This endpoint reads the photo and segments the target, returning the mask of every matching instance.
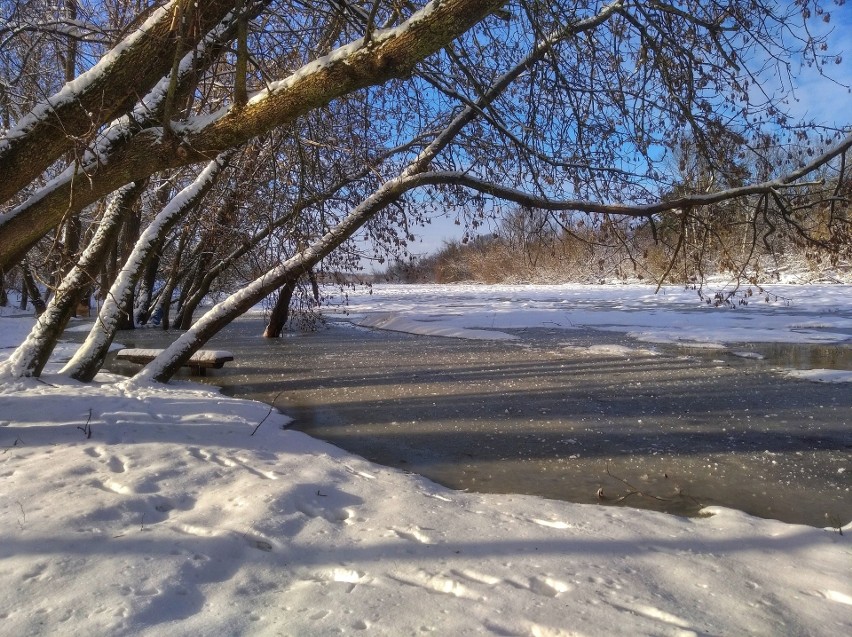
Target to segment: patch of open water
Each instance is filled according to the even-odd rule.
[[[206,379],[229,394],[269,402],[297,420],[291,426],[379,463],[415,472],[453,488],[486,492],[525,493],[576,502],[631,505],[691,516],[707,505],[722,505],[789,522],[827,527],[852,519],[852,398],[848,385],[824,385],[784,378],[772,371],[778,356],[817,367],[851,366],[848,346],[755,345],[711,352],[641,344],[616,333],[590,330],[508,329],[522,338],[511,342],[471,341],[362,329],[345,322],[330,321],[328,329],[271,340],[259,338],[264,323],[246,317],[225,329],[209,346],[234,352],[236,360]],[[116,340],[129,346],[157,348],[175,337],[153,329],[121,333]],[[731,351],[758,353],[763,359],[731,355]],[[110,363],[115,371],[131,371],[127,364]]]

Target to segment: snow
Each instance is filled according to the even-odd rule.
[[[748,304],[737,309],[711,307],[699,298],[697,291],[677,286],[665,287],[656,295],[652,286],[634,285],[506,285],[488,286],[460,284],[456,285],[376,285],[369,289],[350,292],[345,310],[356,324],[419,334],[499,339],[511,336],[499,330],[532,328],[565,329],[588,328],[625,333],[640,342],[681,345],[692,349],[723,350],[731,346],[754,343],[847,344],[852,340],[852,285],[771,285],[764,294],[757,294],[755,288]],[[810,374],[808,379],[827,382],[852,382],[852,372],[835,370],[830,373]],[[762,355],[737,348],[731,352],[735,356],[758,359]]]
[[[114,336],[121,314],[120,305],[128,289],[135,284],[142,269],[142,264],[158,241],[162,241],[169,228],[188,211],[193,202],[198,200],[216,179],[231,157],[233,151],[225,151],[206,165],[193,182],[185,187],[171,199],[146,227],[137,240],[130,255],[117,275],[100,311],[100,320],[94,323],[84,344],[74,355],[62,371],[72,375],[81,370],[98,350],[108,348]]]
[[[648,511],[551,501],[529,496],[453,492],[412,474],[378,466],[286,427],[289,419],[263,404],[229,398],[188,382],[163,385],[132,383],[103,374],[87,386],[57,374],[58,360],[41,379],[25,378],[0,384],[0,592],[0,615],[4,634],[227,635],[700,635],[838,635],[852,632],[851,523],[842,536],[832,527],[849,521],[826,520],[826,529],[786,524],[715,506],[704,517],[688,519]],[[415,287],[351,295],[351,309],[366,317],[374,311],[395,312],[405,320],[460,329],[503,329],[519,325],[569,328],[595,311],[614,312],[613,303],[646,327],[673,331],[667,311],[691,316],[676,335],[703,342],[701,314],[763,330],[763,316],[788,316],[770,329],[794,339],[800,333],[783,325],[827,318],[838,343],[852,307],[852,290],[838,286],[796,292],[792,304],[723,312],[702,307],[671,289],[654,304],[646,289]],[[34,320],[0,307],[0,359],[25,338]],[[612,355],[631,355],[636,349],[607,346]],[[586,314],[565,317],[581,306]]]
[[[478,340],[514,340],[518,337],[506,333],[492,330],[473,329],[458,327],[446,327],[440,324],[434,325],[427,323],[428,319],[410,320],[397,315],[378,313],[364,318],[357,323],[361,326],[422,335],[437,336]],[[434,319],[440,321],[441,317]]]
[[[844,370],[823,369],[819,368],[807,370],[786,370],[784,374],[790,377],[809,380],[814,382],[835,383],[845,383],[852,382],[852,372]]]

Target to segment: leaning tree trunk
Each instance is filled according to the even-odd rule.
[[[185,249],[189,234],[186,230],[181,235],[168,278],[160,297],[161,318],[161,326],[163,330],[168,330],[170,326],[170,316],[173,292],[179,282],[181,273],[181,261],[182,254]]]
[[[104,213],[97,231],[76,265],[64,276],[51,300],[26,339],[0,367],[0,376],[40,376],[58,340],[86,288],[91,284],[92,274],[101,268],[119,232],[123,218],[144,189],[144,183],[127,185],[118,191]]]
[[[139,95],[147,92],[170,70],[178,37],[186,41],[191,34],[193,44],[199,41],[226,16],[234,13],[234,0],[175,0],[166,6],[152,9],[145,23],[130,33],[109,55],[105,55],[93,68],[66,85],[58,93],[35,106],[5,138],[5,142],[0,148],[0,161],[4,166],[4,179],[0,181],[0,202],[7,201],[33,181],[58,158],[73,147],[75,140],[87,138],[90,132],[129,110]],[[183,14],[200,4],[200,9],[194,12],[193,29],[188,33],[179,33],[175,26],[175,15]]]
[[[270,318],[263,334],[263,338],[279,338],[288,320],[291,300],[297,284],[297,279],[293,279],[285,284],[281,289],[276,303],[271,312]]]
[[[26,258],[21,265],[23,281],[23,285],[37,315],[41,315],[46,310],[46,304],[42,297],[29,264]],[[22,309],[26,309],[26,304],[22,303]]]
[[[86,340],[61,372],[81,381],[88,382],[92,380],[101,367],[117,330],[122,314],[133,310],[129,304],[134,288],[142,273],[148,257],[158,249],[171,229],[195,207],[199,204],[212,187],[235,151],[227,151],[209,163],[194,182],[178,193],[143,232],[106,298],[96,321]]]
[[[132,385],[153,381],[167,382],[193,354],[223,327],[242,314],[277,288],[303,275],[356,232],[374,216],[396,201],[411,189],[430,184],[429,176],[425,174],[436,155],[455,139],[459,132],[500,96],[511,83],[551,49],[553,40],[545,40],[518,65],[505,73],[473,104],[466,106],[396,178],[386,181],[366,199],[352,210],[343,220],[312,245],[252,282],[212,308],[187,331],[128,382]],[[601,13],[603,20],[612,13],[612,9],[608,9]]]
[[[201,162],[214,154],[237,147],[276,128],[285,126],[343,96],[399,78],[408,77],[422,60],[439,51],[504,4],[504,0],[434,0],[395,27],[374,31],[369,43],[343,45],[325,57],[323,63],[311,62],[281,81],[270,83],[244,105],[233,104],[212,117],[202,116],[189,120],[178,135],[164,135],[161,126],[153,126],[137,133],[129,132],[125,140],[87,163],[83,171],[67,172],[48,189],[42,189],[0,219],[0,232],[10,239],[0,243],[0,265],[6,265],[17,258],[21,252],[51,230],[68,214],[73,214],[120,186],[164,170]],[[205,7],[216,0],[206,0],[195,13],[207,21],[209,14]],[[23,184],[11,190],[10,197],[33,179],[28,177]],[[172,48],[170,40],[165,46],[155,49],[155,53]],[[206,33],[206,25],[201,25],[200,33]],[[104,77],[107,84],[111,78],[108,72]]]
[[[415,161],[412,168],[399,177],[386,182],[375,192],[346,216],[340,223],[309,247],[253,281],[212,308],[189,329],[129,381],[129,385],[137,385],[152,381],[167,382],[193,354],[220,330],[278,288],[291,281],[295,281],[355,233],[369,220],[409,190],[423,184],[415,177],[423,164],[428,165],[429,158],[422,156]]]

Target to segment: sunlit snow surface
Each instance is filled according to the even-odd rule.
[[[841,344],[848,348],[852,343],[852,286],[771,286],[763,293],[754,288],[751,296],[741,295],[748,303],[731,308],[708,305],[695,290],[668,286],[655,294],[652,286],[594,286],[562,285],[557,286],[401,285],[377,285],[367,292],[361,290],[349,294],[347,310],[359,324],[420,334],[473,338],[516,338],[500,330],[539,327],[569,329],[584,327],[625,333],[643,342],[663,344],[680,344],[694,348],[720,349],[728,345],[759,343]],[[851,382],[852,373],[800,375],[814,381]]]
[[[715,507],[707,518],[685,519],[646,511],[555,502],[527,496],[469,494],[445,489],[413,475],[379,467],[297,432],[282,429],[288,420],[264,405],[228,398],[187,383],[129,389],[107,377],[88,387],[51,374],[0,386],[0,584],[0,626],[5,635],[92,635],[462,635],[838,635],[852,632],[851,524],[841,537],[836,530],[790,525]],[[496,329],[528,325],[581,323],[597,312],[636,315],[634,328],[708,342],[726,339],[701,333],[700,323],[722,335],[723,324],[778,333],[840,336],[849,328],[850,288],[826,288],[802,305],[761,309],[759,318],[731,318],[715,310],[700,310],[678,293],[656,298],[630,288],[617,288],[607,297],[610,308],[593,308],[595,290],[564,288],[567,306],[558,305],[557,289],[501,288],[497,296],[483,288],[412,292],[410,308],[382,306],[381,293],[353,299],[352,310],[396,312],[412,321],[438,317],[445,327]],[[33,320],[7,316],[0,316],[0,358],[24,337]],[[690,317],[688,327],[664,317],[667,308]],[[454,316],[475,305],[480,318],[470,321]],[[798,326],[817,319],[829,329]],[[769,328],[763,317],[777,317]]]

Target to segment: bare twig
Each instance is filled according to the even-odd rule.
[[[666,498],[646,493],[633,485],[625,479],[611,473],[607,462],[606,469],[606,474],[612,478],[624,484],[630,491],[617,498],[611,499],[605,495],[602,488],[598,488],[597,495],[598,499],[610,501],[614,503],[619,503],[634,495],[653,499],[658,501],[667,502],[671,502],[671,498]]]
[[[18,437],[16,437],[16,438],[12,445],[9,446],[4,448],[3,453],[4,454],[10,449],[17,447],[19,443],[24,444],[24,442]]]
[[[81,430],[85,434],[86,439],[90,439],[92,435],[92,429],[90,423],[92,415],[92,409],[89,409],[89,412],[87,420],[84,426],[77,426],[77,429]]]
[[[283,390],[277,394],[270,405],[267,413],[261,421],[257,425],[249,436],[253,436],[261,426],[271,414],[274,408],[275,403],[283,391]]]

